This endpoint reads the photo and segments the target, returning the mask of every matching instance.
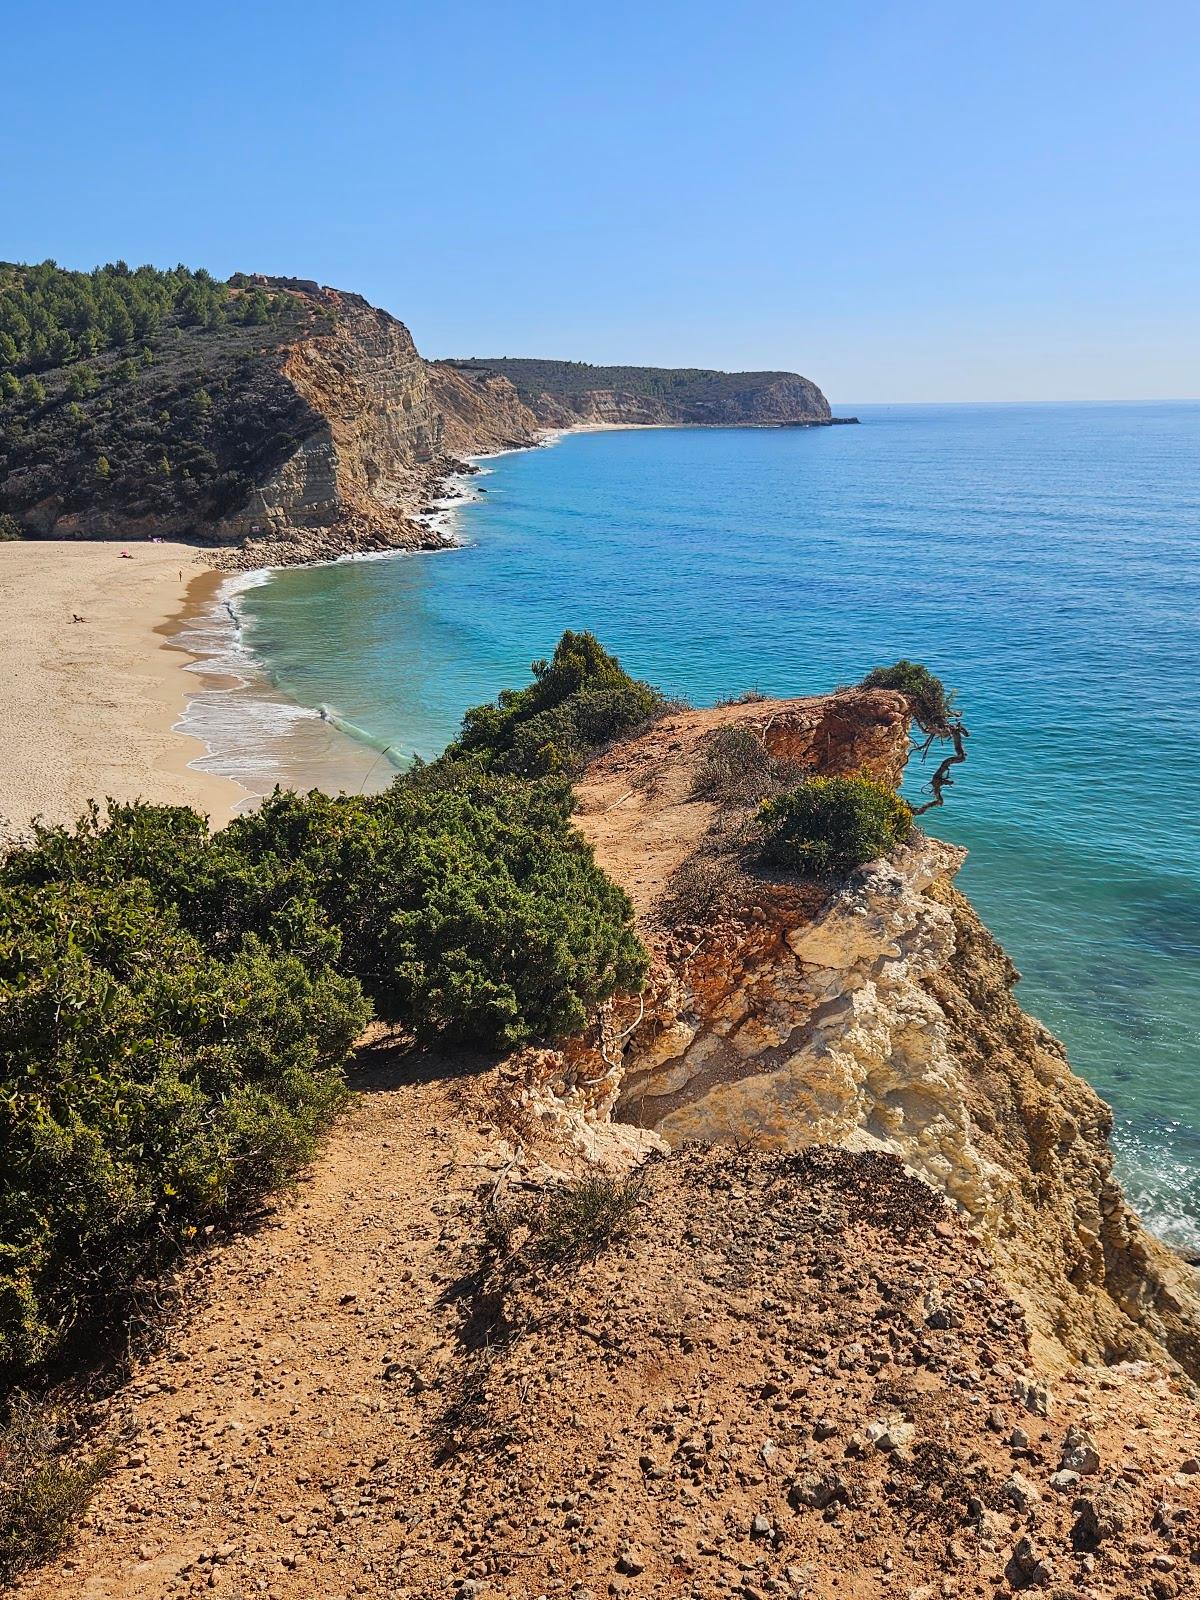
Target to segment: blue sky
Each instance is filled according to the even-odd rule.
[[[8,0],[2,29],[9,56],[0,180],[0,256],[86,267],[111,258],[291,273],[358,290],[406,320],[425,354],[525,354],[609,361],[800,369],[838,400],[1153,398],[1200,395],[1200,6],[1168,0],[1009,0],[859,0],[855,5],[736,4],[736,0],[410,3],[210,0],[203,6]]]

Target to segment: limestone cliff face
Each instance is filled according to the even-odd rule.
[[[450,464],[443,442],[443,421],[428,380],[426,368],[405,325],[356,296],[288,280],[268,280],[308,299],[323,313],[315,332],[281,351],[280,374],[304,402],[311,425],[294,450],[219,529],[219,535],[237,546],[231,565],[283,564],[358,550],[429,547],[445,541],[416,518]]]
[[[565,428],[581,424],[750,426],[821,425],[833,421],[829,404],[815,382],[791,372],[730,373],[697,369],[667,369],[593,366],[585,363],[512,358],[443,362],[445,368],[473,378],[489,377],[508,381],[542,427]]]
[[[957,1207],[987,1243],[1002,1277],[1024,1305],[1042,1362],[1167,1356],[1200,1377],[1200,1298],[1196,1273],[1149,1234],[1127,1204],[1113,1175],[1110,1111],[1090,1087],[1071,1072],[1062,1045],[1018,1007],[1012,992],[1018,974],[953,883],[965,852],[919,834],[891,858],[862,867],[840,888],[736,873],[710,908],[680,911],[669,890],[712,856],[714,831],[729,827],[712,802],[696,796],[694,780],[705,734],[738,717],[808,770],[899,774],[908,751],[908,721],[898,697],[852,691],[823,701],[788,702],[686,714],[598,761],[582,785],[579,824],[595,843],[599,861],[631,890],[655,961],[646,996],[611,1007],[600,1038],[574,1046],[530,1073],[543,1107],[635,1125],[675,1146],[690,1140],[791,1150],[819,1143],[894,1154]]]
[[[469,455],[529,446],[538,442],[543,426],[507,379],[486,374],[467,373],[443,362],[428,362],[426,368],[430,389],[442,422],[441,443],[445,449],[457,455]]]
[[[632,425],[659,425],[760,426],[831,421],[829,404],[816,385],[803,378],[789,376],[765,387],[678,404],[666,397],[647,396],[623,389],[587,389],[563,397],[542,391],[532,402],[534,412],[544,425],[559,428],[583,424]]]

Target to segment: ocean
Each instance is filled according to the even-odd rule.
[[[1200,1250],[1200,1076],[1197,1043],[1200,928],[1200,403],[1122,405],[841,406],[863,425],[829,429],[659,429],[570,434],[550,447],[491,458],[453,515],[462,546],[454,551],[351,561],[240,580],[192,639],[233,681],[194,700],[186,724],[212,747],[208,765],[251,783],[304,782],[339,767],[344,733],[355,736],[354,786],[376,787],[414,753],[432,757],[453,736],[464,708],[526,678],[530,660],[549,653],[564,627],[592,628],[632,672],[700,705],[751,687],[780,696],[825,691],[904,655],[924,662],[956,688],[971,736],[969,761],[927,829],[970,848],[960,883],[1021,970],[1020,1001],[1066,1042],[1073,1065],[1114,1105],[1120,1173],[1134,1203],[1169,1242]],[[926,774],[914,762],[908,786],[915,796]]]

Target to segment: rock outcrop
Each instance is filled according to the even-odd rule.
[[[909,752],[904,698],[889,691],[847,691],[827,699],[756,704],[673,716],[630,745],[601,756],[580,786],[579,825],[596,845],[598,860],[631,892],[655,963],[646,996],[610,1007],[600,1036],[576,1044],[530,1071],[529,1093],[542,1108],[635,1124],[676,1147],[693,1140],[787,1151],[825,1144],[895,1155],[964,1214],[986,1241],[1002,1277],[1025,1308],[1042,1364],[1163,1358],[1200,1377],[1200,1282],[1195,1271],[1151,1235],[1126,1203],[1113,1171],[1110,1111],[1070,1069],[1063,1048],[1012,996],[1018,974],[953,883],[965,852],[918,834],[889,860],[871,863],[834,887],[764,875],[737,853],[745,813],[696,791],[705,738],[716,728],[740,722],[778,753],[812,773],[868,771],[895,781]]]
[[[232,547],[223,558],[228,566],[280,565],[356,552],[402,548],[436,548],[450,541],[421,515],[449,472],[462,468],[461,455],[537,443],[538,424],[503,380],[478,380],[441,372],[421,358],[406,326],[359,296],[292,280],[267,279],[266,285],[305,297],[319,312],[314,332],[281,350],[280,375],[304,402],[312,424],[291,452],[216,531]]]

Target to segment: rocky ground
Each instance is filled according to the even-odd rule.
[[[312,1174],[260,1227],[195,1267],[186,1314],[161,1352],[143,1363],[120,1404],[132,1433],[121,1467],[100,1489],[81,1540],[67,1558],[19,1586],[26,1600],[145,1600],[201,1594],[523,1600],[620,1596],[990,1596],[1030,1587],[1061,1596],[1176,1596],[1195,1592],[1200,1574],[1200,1422],[1180,1383],[1147,1364],[1075,1370],[1048,1385],[1031,1366],[1021,1310],[997,1282],[979,1240],[892,1157],[820,1150],[794,1155],[690,1148],[651,1160],[610,1231],[602,1213],[563,1238],[548,1232],[542,1199],[549,1134],[520,1126],[505,1078],[450,1074],[445,1063],[381,1052]]]
[[[614,1004],[586,1040],[493,1063],[425,1056],[384,1040],[365,1055],[352,1103],[294,1197],[189,1269],[183,1313],[114,1404],[109,1429],[127,1442],[71,1553],[18,1586],[25,1600],[184,1600],[190,1596],[418,1600],[987,1599],[1029,1589],[1061,1600],[1200,1595],[1200,1413],[1195,1402],[1195,1274],[1142,1231],[1112,1178],[1106,1109],[1012,995],[1015,971],[951,883],[952,868],[919,866],[944,848],[917,841],[837,886],[762,883],[736,854],[741,822],[695,780],[712,729],[745,722],[782,760],[896,778],[907,753],[907,720],[895,694],[849,694],[671,714],[639,741],[601,757],[580,787],[581,820],[604,864],[629,887],[656,960],[646,997]],[[609,1120],[629,1072],[676,1074],[657,1096],[759,1093],[766,1141],[714,1122],[711,1142],[664,1141],[653,1116]],[[688,927],[663,898],[683,866],[715,849],[730,890],[706,926]],[[779,1125],[780,1084],[812,1101]]]

